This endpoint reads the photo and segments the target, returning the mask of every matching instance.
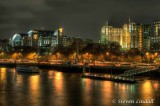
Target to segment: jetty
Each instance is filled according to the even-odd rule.
[[[125,77],[133,76],[144,73],[154,71],[159,69],[159,67],[155,66],[147,66],[149,67],[145,67],[133,69],[125,71],[124,74],[119,75]]]
[[[108,76],[104,75],[92,74],[84,74],[80,77],[85,78],[94,79],[99,80],[103,80],[116,82],[123,83],[128,83],[133,84],[138,82],[132,77],[128,77],[116,76]]]

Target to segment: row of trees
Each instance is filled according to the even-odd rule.
[[[148,57],[150,55],[143,54],[137,49],[132,49],[128,51],[126,51],[122,50],[120,45],[116,42],[109,42],[108,44],[104,45],[103,45],[99,43],[95,43],[91,40],[87,39],[89,40],[84,41],[81,39],[75,39],[71,44],[67,46],[62,45],[58,45],[51,47],[50,48],[47,52],[46,55],[42,55],[38,54],[37,49],[36,49],[33,47],[24,47],[26,48],[21,47],[17,47],[13,49],[10,50],[10,52],[2,52],[0,53],[0,57],[1,59],[6,58],[10,58],[14,57],[16,59],[22,59],[20,58],[27,59],[60,59],[71,60],[76,59],[78,58],[80,60],[88,60],[95,61],[93,60],[108,61],[121,61],[138,62],[147,61],[152,59],[154,58]],[[20,55],[17,55],[18,54]]]
[[[80,60],[88,59],[93,60],[110,61],[129,61],[140,62],[144,59],[142,58],[146,56],[142,56],[138,49],[132,49],[129,51],[125,52],[121,50],[121,46],[116,42],[109,42],[109,43],[105,45],[101,45],[100,43],[94,43],[91,41],[75,41],[69,46],[57,45],[57,46],[53,48],[51,52],[52,52],[54,56],[55,54],[59,53],[61,54],[63,58],[70,59],[69,57],[72,57],[73,60],[73,56],[70,55],[78,54]]]

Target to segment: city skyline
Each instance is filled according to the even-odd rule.
[[[93,38],[97,43],[100,38],[100,29],[108,20],[110,25],[117,26],[121,27],[123,24],[128,22],[130,16],[131,20],[137,23],[141,23],[152,24],[154,20],[159,18],[160,16],[159,14],[157,14],[160,9],[158,0],[148,1],[143,0],[139,1],[134,1],[122,0],[124,1],[108,0],[95,1],[87,0],[51,0],[39,0],[39,2],[31,0],[24,1],[18,0],[8,1],[10,0],[0,1],[1,16],[0,19],[0,34],[1,38],[8,38],[12,37],[16,33],[21,33],[27,30],[36,29],[53,30],[59,27],[63,27],[65,29],[64,31],[67,36],[71,36],[86,38]]]

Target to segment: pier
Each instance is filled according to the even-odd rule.
[[[124,74],[119,75],[125,77],[132,76],[144,73],[154,71],[160,68],[156,66],[149,66],[147,67],[140,68],[128,70],[124,72]]]
[[[103,80],[116,82],[123,83],[128,83],[133,84],[138,82],[134,79],[135,78],[129,77],[115,76],[108,76],[104,75],[92,74],[84,74],[83,73],[82,78],[86,78],[98,80]]]

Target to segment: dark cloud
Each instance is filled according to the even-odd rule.
[[[91,38],[97,41],[100,37],[100,29],[109,19],[109,24],[121,27],[123,24],[128,22],[129,16],[133,21],[137,22],[150,23],[155,19],[157,19],[160,15],[159,13],[160,9],[160,0],[1,0],[0,3],[0,38],[12,37],[14,33],[21,32],[26,32],[31,29],[38,29],[38,28],[54,30],[59,27],[64,27],[65,32],[67,36],[79,36],[83,38]]]

